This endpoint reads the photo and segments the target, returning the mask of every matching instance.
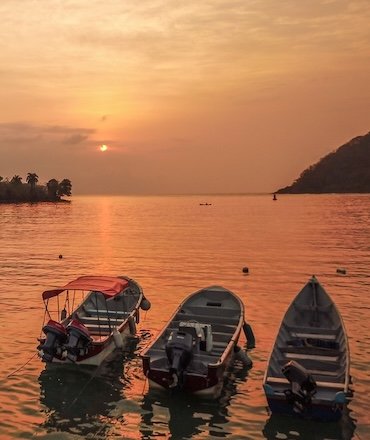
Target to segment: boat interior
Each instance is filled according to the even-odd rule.
[[[166,354],[166,345],[170,336],[173,331],[186,328],[198,324],[203,328],[207,325],[209,329],[205,338],[212,338],[208,345],[208,349],[203,348],[196,343],[194,348],[191,362],[187,368],[187,372],[195,372],[198,374],[206,374],[208,370],[208,364],[216,364],[220,359],[237,330],[240,333],[242,322],[240,317],[244,318],[240,304],[234,296],[227,291],[217,291],[207,290],[194,295],[181,306],[169,324],[163,331],[146,353],[150,358],[151,368],[165,370],[169,368],[168,360]]]
[[[71,319],[76,318],[88,329],[93,340],[98,341],[107,337],[113,329],[121,325],[131,314],[137,307],[141,297],[141,292],[133,286],[130,286],[121,293],[111,298],[106,299],[100,292],[91,291],[87,297],[65,322],[68,323]]]
[[[329,306],[304,308],[305,314],[298,314],[289,309],[281,327],[272,353],[267,373],[267,382],[280,383],[284,385],[286,380],[282,372],[282,367],[292,360],[296,361],[307,370],[318,384],[326,387],[343,389],[346,381],[348,358],[346,335],[343,330],[339,315],[335,312],[334,305]],[[296,309],[296,304],[292,307]]]

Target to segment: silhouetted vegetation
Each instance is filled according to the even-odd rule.
[[[71,196],[72,192],[72,185],[70,179],[63,179],[60,183],[55,179],[51,179],[44,185],[38,185],[39,179],[37,173],[28,173],[26,180],[27,184],[22,182],[22,177],[18,175],[14,175],[11,179],[0,176],[0,203],[11,203],[34,202],[65,202],[66,200],[61,198],[64,196]]]
[[[292,185],[279,189],[277,193],[370,193],[370,133],[355,138],[343,145],[333,152],[322,158],[320,161],[303,171],[299,177]]]

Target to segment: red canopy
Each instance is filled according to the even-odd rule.
[[[125,279],[115,277],[103,276],[82,276],[73,281],[70,282],[64,286],[50,290],[44,291],[42,295],[43,300],[45,300],[58,295],[66,290],[79,290],[94,291],[101,292],[106,298],[113,297],[123,291],[130,283]]]

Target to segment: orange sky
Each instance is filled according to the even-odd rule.
[[[234,0],[212,0],[180,2],[160,0],[104,0],[40,0],[2,0],[0,4],[1,27],[0,32],[1,61],[0,72],[0,176],[8,177],[36,172],[42,184],[52,177],[72,179],[73,194],[94,193],[119,194],[233,192],[270,192],[290,183],[309,165],[352,138],[370,132],[370,2],[366,0]],[[103,143],[109,147],[104,153],[98,149]]]

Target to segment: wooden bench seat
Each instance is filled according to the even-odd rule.
[[[94,316],[98,316],[102,317],[107,316],[111,317],[118,316],[122,317],[127,316],[131,314],[131,312],[129,312],[118,310],[117,311],[113,310],[100,309],[88,308],[84,308],[84,312],[85,311],[87,315]]]
[[[336,382],[315,381],[318,387],[336,389],[340,390],[344,390],[345,386],[344,383]],[[272,377],[270,376],[266,378],[266,383],[275,384],[288,385],[289,387],[290,383],[286,378],[280,377]]]

